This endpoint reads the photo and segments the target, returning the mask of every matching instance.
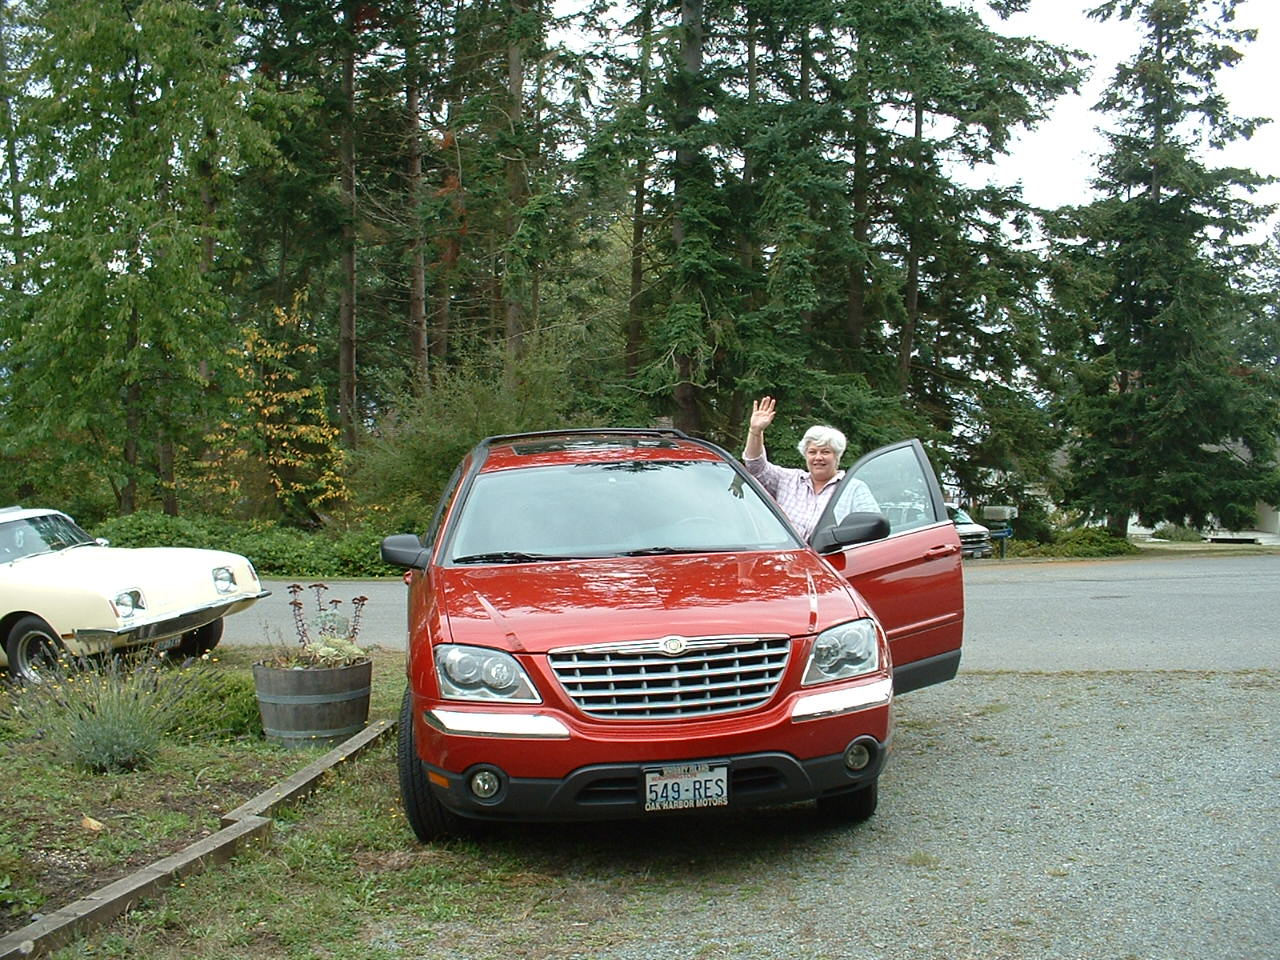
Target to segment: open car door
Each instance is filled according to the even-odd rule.
[[[887,633],[893,660],[895,693],[901,693],[953,678],[958,670],[962,643],[964,603],[960,543],[954,524],[949,520],[939,483],[918,439],[885,446],[861,457],[847,471],[810,538],[817,545],[830,540],[830,530],[851,513],[878,510],[889,522],[889,535],[880,539],[822,551],[830,564],[853,585],[870,606]]]

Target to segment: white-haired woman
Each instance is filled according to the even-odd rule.
[[[776,403],[772,397],[766,396],[754,402],[743,457],[744,466],[771,494],[804,538],[808,539],[844,472],[838,465],[847,445],[846,436],[838,429],[823,425],[814,425],[807,430],[797,446],[808,467],[803,470],[776,466],[768,461],[764,445],[764,431],[772,422],[776,413]],[[880,507],[864,482],[851,480],[859,488],[852,491],[851,510],[878,512]]]

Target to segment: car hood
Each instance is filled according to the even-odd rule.
[[[100,591],[109,597],[125,589],[141,589],[148,595],[167,593],[171,589],[212,591],[211,569],[218,566],[229,566],[241,577],[247,561],[239,555],[221,551],[191,548],[120,548],[86,545],[17,559],[10,563],[6,580],[23,582],[32,585],[68,586]],[[241,582],[238,591],[258,590],[258,584]]]
[[[655,638],[671,635],[697,636],[782,634],[792,636],[815,633],[831,625],[866,615],[852,589],[810,550],[636,558],[617,558],[441,569],[440,595],[451,641],[539,653],[559,647]]]

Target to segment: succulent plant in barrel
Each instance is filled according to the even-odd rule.
[[[254,665],[255,683],[266,737],[292,747],[335,744],[360,731],[367,722],[372,661],[357,643],[366,596],[358,596],[351,601],[350,616],[341,611],[342,600],[323,599],[328,586],[318,582],[306,588],[295,582],[289,589],[298,645],[278,648],[272,655]],[[308,588],[315,594],[315,611],[309,615],[301,594]]]
[[[324,595],[329,588],[325,583],[314,583],[305,588],[301,584],[293,583],[288,588],[298,646],[281,648],[264,662],[277,666],[303,669],[347,666],[366,659],[367,655],[357,642],[361,626],[362,611],[369,598],[362,595],[351,599],[351,612],[349,616],[340,609],[344,601],[336,598],[325,600]],[[308,617],[307,604],[300,598],[305,589],[314,592],[314,612]]]

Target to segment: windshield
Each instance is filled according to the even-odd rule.
[[[97,542],[68,518],[60,514],[46,514],[25,519],[0,522],[0,563],[21,558]]]
[[[452,527],[446,557],[454,563],[522,562],[546,559],[797,548],[800,543],[752,486],[727,463],[708,461],[648,461],[535,467],[478,475]]]
[[[953,522],[960,524],[970,524],[975,523],[969,514],[962,508],[952,505],[948,505],[947,508]]]

